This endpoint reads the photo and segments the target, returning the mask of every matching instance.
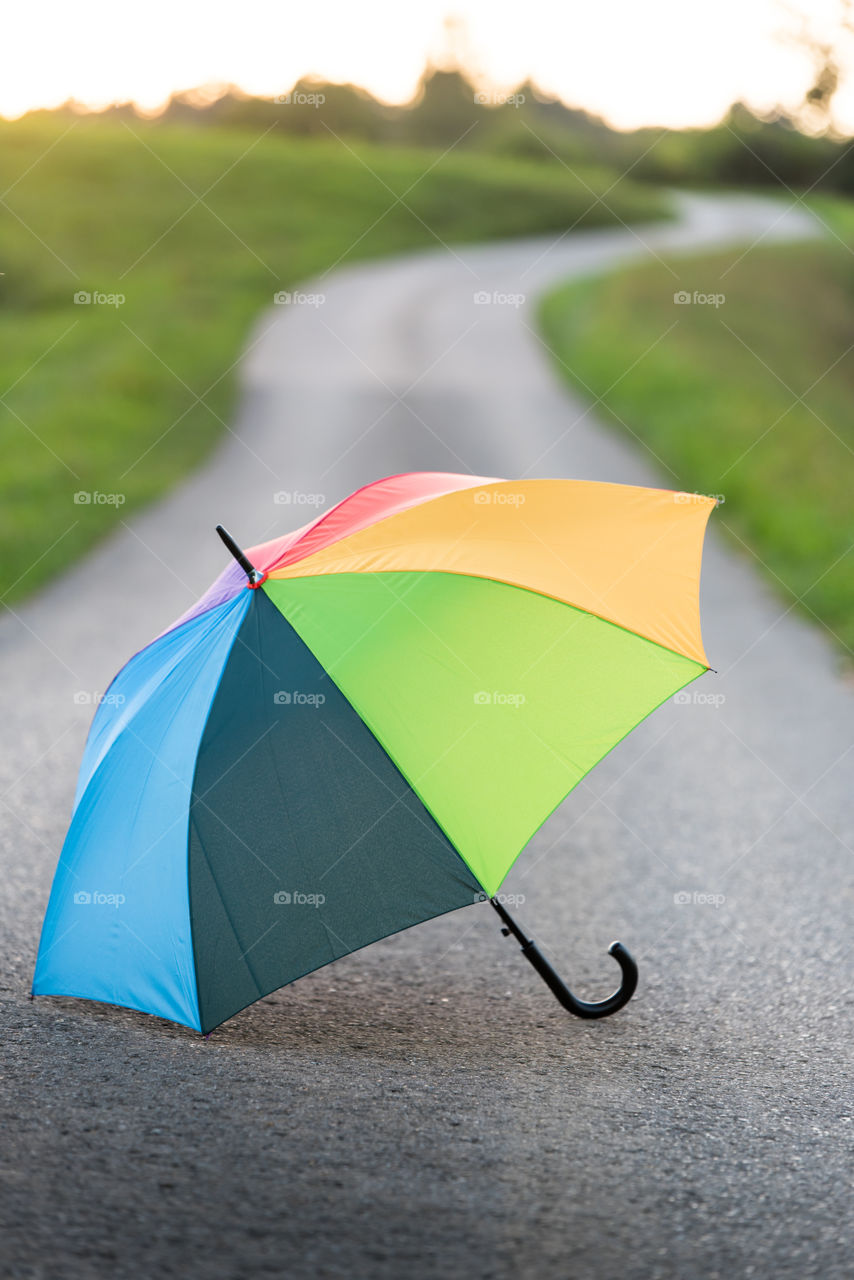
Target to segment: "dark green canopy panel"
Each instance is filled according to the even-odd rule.
[[[304,974],[384,936],[471,902],[481,893],[480,885],[378,742],[265,592],[256,591],[233,645],[201,739],[190,811],[190,903],[201,1026],[205,1032],[252,1002]]]

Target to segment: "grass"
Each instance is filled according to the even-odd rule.
[[[541,329],[564,377],[592,398],[602,397],[599,409],[620,429],[628,429],[657,461],[665,486],[724,497],[713,521],[760,564],[787,601],[822,623],[854,658],[854,355],[854,203],[823,199],[821,214],[836,233],[817,243],[735,250],[650,264],[560,288],[542,300]],[[674,305],[674,293],[724,294],[723,304]]]
[[[598,203],[614,176],[588,170],[581,182],[541,164],[360,146],[357,153],[338,141],[288,141],[272,133],[253,140],[243,132],[136,123],[132,130],[115,120],[46,117],[0,124],[0,270],[0,407],[3,447],[0,457],[0,596],[12,602],[69,563],[129,512],[164,493],[201,460],[225,428],[234,403],[235,363],[254,317],[282,291],[338,263],[447,242],[560,231],[570,227],[652,218],[667,212],[657,193],[623,182]],[[125,296],[122,305],[75,305],[74,294],[78,291]],[[74,503],[78,492],[120,496],[113,502]]]

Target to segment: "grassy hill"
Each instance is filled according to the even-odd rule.
[[[725,501],[713,520],[766,572],[787,603],[821,622],[848,655],[854,657],[854,286],[854,204],[830,198],[822,200],[822,214],[835,231],[823,241],[670,260],[676,277],[658,262],[559,289],[543,301],[542,329],[565,377],[590,397],[604,397],[599,407],[620,431],[627,428],[654,453],[666,482],[679,489],[723,495]],[[695,294],[723,296],[719,304],[694,302]],[[674,304],[675,290],[691,295],[691,303]]]
[[[427,246],[652,218],[667,212],[657,193],[624,180],[597,203],[616,178],[610,172],[587,169],[574,176],[561,166],[460,154],[279,137],[274,127],[267,133],[56,114],[0,124],[0,400],[0,596],[11,602],[68,563],[121,518],[175,484],[213,446],[231,412],[235,387],[234,365],[253,318],[282,291],[337,263]],[[119,496],[112,502],[74,503],[79,492]],[[75,304],[79,292],[103,299]]]

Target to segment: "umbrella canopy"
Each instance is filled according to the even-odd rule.
[[[709,668],[700,636],[698,593],[703,534],[714,499],[647,488],[566,480],[502,480],[418,472],[370,484],[299,531],[254,548],[228,568],[193,609],[129,661],[110,686],[90,729],[68,831],[43,926],[33,992],[86,997],[149,1012],[206,1032],[261,996],[381,937],[496,893],[516,857],[548,815],[596,763],[654,708]]]

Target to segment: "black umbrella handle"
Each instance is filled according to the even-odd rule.
[[[606,999],[598,1002],[586,1002],[575,997],[532,940],[527,937],[496,897],[491,897],[490,902],[503,921],[502,933],[506,936],[512,935],[519,941],[522,952],[564,1008],[581,1018],[594,1019],[608,1016],[618,1011],[631,999],[637,987],[638,971],[636,963],[626,948],[618,941],[613,942],[608,951],[618,961],[622,974],[622,981],[618,990]]]

